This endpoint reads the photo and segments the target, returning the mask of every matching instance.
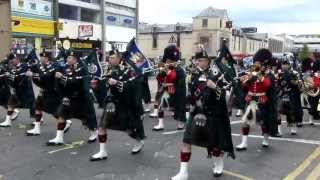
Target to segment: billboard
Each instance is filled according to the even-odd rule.
[[[11,0],[11,8],[13,12],[17,12],[21,13],[30,14],[41,16],[51,17],[53,16],[52,11],[52,2],[41,0]]]

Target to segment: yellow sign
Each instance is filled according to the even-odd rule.
[[[26,18],[14,16],[12,16],[12,20],[15,21],[19,21],[20,23],[20,24],[16,26],[12,26],[12,32],[23,33],[29,33],[45,35],[54,35],[54,21],[45,20],[35,19]]]
[[[91,49],[93,47],[91,43],[72,43],[71,46],[72,48],[81,49]]]

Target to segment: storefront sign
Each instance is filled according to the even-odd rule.
[[[52,17],[52,2],[47,1],[43,0],[11,0],[11,7],[13,12],[19,12],[24,13],[37,15],[42,16]]]
[[[93,25],[79,25],[78,31],[79,33],[79,37],[83,38],[84,37],[92,37],[93,35]]]
[[[93,48],[93,44],[91,43],[78,42],[74,42],[72,43],[71,44],[71,48],[78,49],[92,49]]]
[[[45,20],[34,19],[18,17],[14,16],[13,15],[12,20],[20,21],[20,24],[16,26],[12,26],[12,32],[21,33],[30,33],[35,34],[48,35],[53,36],[54,34],[54,23],[53,21]]]

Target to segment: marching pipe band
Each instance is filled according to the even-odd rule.
[[[103,74],[99,77],[93,75],[96,67],[90,67],[86,65],[87,58],[81,59],[79,54],[72,50],[66,54],[62,50],[58,59],[50,60],[50,53],[44,52],[40,54],[40,61],[34,61],[35,56],[27,56],[28,62],[21,61],[14,54],[10,54],[5,61],[0,62],[0,105],[7,109],[5,121],[0,123],[0,127],[10,127],[13,120],[18,117],[18,108],[26,108],[30,110],[30,117],[35,118],[32,129],[26,131],[27,136],[37,136],[41,134],[41,124],[44,112],[53,115],[57,120],[57,131],[55,137],[46,143],[50,146],[64,145],[64,135],[72,123],[69,119],[74,118],[80,119],[90,131],[89,143],[99,141],[99,151],[90,157],[91,161],[105,160],[108,156],[107,149],[107,129],[125,132],[134,140],[134,145],[131,150],[131,154],[137,154],[143,149],[145,136],[143,123],[144,111],[142,102],[145,85],[144,75],[148,73],[157,72],[156,79],[158,83],[154,112],[149,116],[158,118],[157,124],[153,127],[153,131],[161,131],[165,129],[164,113],[166,109],[173,112],[173,119],[177,121],[177,130],[185,130],[180,156],[180,171],[171,180],[186,180],[189,176],[188,169],[192,144],[207,149],[208,155],[214,162],[213,173],[215,177],[220,177],[223,172],[223,161],[224,153],[235,159],[229,116],[234,104],[232,98],[238,98],[239,104],[244,103],[243,107],[239,106],[243,111],[242,119],[244,123],[242,129],[241,143],[234,148],[238,151],[246,150],[248,146],[248,137],[251,126],[258,124],[261,128],[263,135],[262,147],[269,148],[269,136],[282,136],[281,116],[285,117],[290,130],[290,135],[298,134],[296,127],[303,126],[303,108],[308,108],[310,116],[308,124],[314,125],[313,120],[319,119],[320,103],[320,60],[315,61],[312,66],[311,59],[303,60],[301,70],[293,71],[290,61],[282,61],[274,62],[270,51],[266,49],[259,50],[253,58],[253,63],[248,70],[240,72],[234,69],[234,62],[227,48],[223,46],[218,57],[212,61],[202,46],[199,47],[192,61],[191,68],[185,73],[180,60],[180,50],[173,44],[165,48],[163,58],[158,66],[151,66],[139,72],[133,67],[122,59],[121,53],[116,50],[110,51],[109,64],[103,68]],[[103,115],[98,125],[91,90],[99,101],[100,106],[103,110]],[[35,98],[32,86],[32,82],[41,89],[39,95]],[[95,51],[91,58],[97,55]],[[229,92],[231,98],[227,98]]]

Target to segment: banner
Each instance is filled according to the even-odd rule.
[[[54,23],[53,21],[45,20],[34,19],[18,17],[17,16],[13,16],[12,19],[20,22],[20,24],[16,26],[12,26],[12,32],[23,33],[30,33],[35,34],[48,35],[53,36],[54,34]]]
[[[47,1],[43,0],[11,0],[11,8],[13,12],[18,12],[28,14],[32,14],[42,16],[51,17],[53,16],[52,11],[52,2]]]

